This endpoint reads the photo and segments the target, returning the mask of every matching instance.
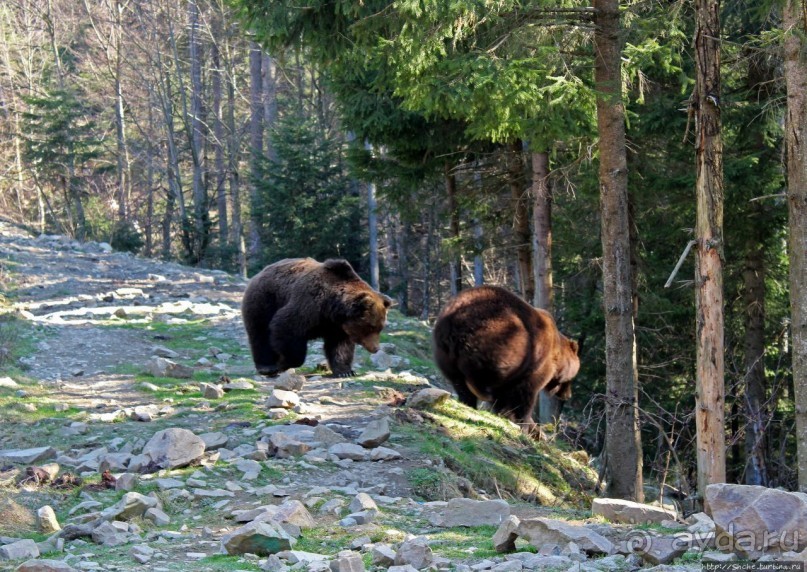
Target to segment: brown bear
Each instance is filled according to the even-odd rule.
[[[300,259],[285,259],[267,266],[250,280],[243,296],[242,315],[256,369],[262,375],[272,376],[287,369],[301,366],[305,360],[308,340],[322,337],[327,360],[334,377],[347,377],[355,375],[352,369],[355,344],[359,344],[372,353],[379,351],[380,333],[385,324],[387,311],[391,304],[391,299],[375,291],[358,276],[346,260],[330,259],[322,263],[310,258]]]
[[[531,416],[541,389],[565,401],[571,396],[571,381],[579,371],[578,344],[560,333],[551,315],[544,310],[536,309],[506,289],[493,286],[483,286],[463,291],[445,307],[438,318],[433,333],[435,362],[455,389],[461,402],[475,408],[479,400],[491,402],[493,411],[519,424],[524,432],[540,438],[540,432]]]

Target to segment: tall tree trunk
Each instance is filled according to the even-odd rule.
[[[522,142],[518,140],[510,145],[508,156],[508,180],[514,211],[514,237],[517,255],[519,287],[522,298],[529,302],[533,302],[535,286],[532,265],[532,240],[530,226],[530,205],[526,195],[524,181],[524,167],[522,159]]]
[[[263,153],[263,140],[264,118],[262,69],[262,51],[259,45],[253,42],[250,49],[249,59],[250,69],[250,135],[251,157],[251,170],[252,180],[250,186],[250,223],[247,253],[249,258],[254,260],[259,257],[262,249],[260,231],[262,217],[258,184],[260,177],[260,159]]]
[[[114,73],[115,95],[115,107],[117,150],[118,215],[121,222],[125,221],[127,216],[127,207],[131,190],[131,172],[128,145],[126,136],[123,93],[122,70],[124,56],[122,47],[123,27],[122,19],[124,7],[119,0],[115,0],[114,13],[116,28],[114,33],[115,39],[115,64]]]
[[[622,99],[621,53],[621,26],[618,0],[594,0],[595,18],[595,85],[597,93],[597,118],[599,137],[599,174],[603,260],[603,292],[606,334],[606,452],[610,476],[607,496],[638,501],[643,500],[641,443],[638,421],[638,381],[635,377],[635,338],[631,289],[630,241],[624,111]]]
[[[549,156],[547,152],[532,152],[532,162],[533,232],[533,261],[535,292],[533,305],[554,314],[554,306],[552,264],[552,225],[551,220],[552,194],[549,181]],[[557,397],[542,391],[539,397],[539,423],[555,423],[560,416],[561,402]]]
[[[369,253],[370,275],[370,285],[376,290],[380,290],[380,274],[378,252],[378,226],[377,213],[376,190],[375,184],[370,180],[367,184],[368,216]],[[365,142],[365,149],[372,154],[372,147],[369,143]]]
[[[473,228],[475,248],[476,253],[474,257],[474,286],[477,287],[484,284],[484,261],[482,253],[483,245],[483,231],[481,223],[477,220],[474,220]]]
[[[796,415],[796,434],[799,490],[807,491],[807,147],[807,59],[805,48],[805,38],[807,34],[807,6],[803,0],[786,0],[783,21],[783,27],[786,32],[784,50],[784,70],[787,89],[787,111],[785,135],[787,170],[787,183],[790,277],[791,330],[792,334],[792,362]]]
[[[427,209],[424,213],[425,223],[427,227],[424,239],[423,254],[423,284],[422,297],[421,320],[426,321],[430,318],[431,296],[431,263],[432,255],[431,251],[435,225],[435,209]]]
[[[399,218],[399,223],[396,232],[397,272],[400,280],[398,294],[398,308],[400,312],[406,315],[409,311],[409,277],[408,254],[408,225],[404,224]]]
[[[450,255],[450,290],[452,296],[456,296],[462,288],[462,262],[460,252],[460,217],[456,194],[457,193],[456,176],[451,170],[451,166],[448,162],[444,162],[444,178],[447,200],[447,206],[449,218],[449,235],[451,240]]]
[[[225,141],[222,98],[222,67],[221,56],[218,42],[221,35],[221,27],[217,15],[214,27],[214,37],[211,47],[211,59],[212,63],[211,76],[211,84],[213,103],[214,162],[216,187],[215,193],[217,206],[219,239],[220,247],[224,252],[229,239],[229,233],[227,203],[227,193],[225,184],[227,177],[227,171],[224,160],[225,146]]]
[[[269,54],[263,53],[262,60],[263,95],[264,113],[264,122],[267,133],[265,138],[266,148],[265,156],[272,162],[277,161],[277,155],[272,136],[272,131],[275,127],[278,112],[277,97],[277,72],[275,60]]]
[[[246,246],[244,240],[241,206],[241,199],[239,161],[241,148],[239,133],[235,123],[236,91],[236,75],[232,58],[228,56],[227,109],[229,190],[232,209],[232,221],[230,243],[237,253],[239,272],[242,278],[247,278]]]
[[[745,407],[746,455],[745,484],[768,486],[765,431],[767,422],[765,371],[764,363],[765,341],[764,333],[765,317],[765,275],[764,250],[756,235],[746,244],[746,257],[743,275],[744,291],[745,335]]]
[[[720,31],[718,0],[696,0],[696,93],[693,101],[697,118],[696,177],[697,212],[696,233],[696,334],[697,340],[696,363],[696,412],[698,487],[699,495],[703,495],[708,484],[725,482],[725,419],[723,278],[722,274],[723,254],[723,180],[721,131],[719,102],[720,94]]]
[[[209,225],[209,217],[207,192],[204,184],[203,167],[204,113],[202,99],[202,48],[200,34],[199,9],[195,0],[190,0],[188,5],[190,25],[189,52],[191,71],[191,115],[190,119],[191,135],[190,141],[193,164],[192,192],[194,208],[194,225],[195,235],[194,262],[201,262],[205,256],[208,243]]]

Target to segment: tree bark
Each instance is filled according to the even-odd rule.
[[[219,40],[222,34],[221,30],[220,15],[216,14],[214,24],[213,40],[211,46],[211,85],[213,105],[214,164],[216,185],[215,191],[218,219],[219,242],[221,250],[225,253],[229,238],[229,232],[227,202],[227,193],[225,184],[227,177],[227,171],[224,158],[225,140],[222,98],[222,64],[219,44]]]
[[[532,152],[532,158],[533,235],[533,263],[535,290],[533,305],[553,313],[554,311],[552,264],[551,258],[552,240],[551,210],[552,206],[552,196],[549,181],[549,157],[547,152]],[[558,398],[542,391],[539,397],[539,423],[557,423],[562,405]]]
[[[241,150],[241,140],[235,121],[236,93],[236,77],[233,60],[228,51],[227,113],[228,145],[228,168],[229,190],[232,209],[232,219],[230,245],[237,251],[239,272],[242,278],[247,278],[246,246],[244,240],[241,212],[241,200],[240,173],[239,169]]]
[[[524,168],[522,158],[522,143],[520,140],[511,144],[508,154],[508,179],[514,211],[514,237],[517,255],[519,287],[522,298],[529,302],[533,302],[535,286],[532,265],[532,240],[530,226],[530,205],[525,192],[524,177]]]
[[[721,130],[719,100],[720,96],[720,33],[719,6],[717,0],[696,0],[696,91],[694,102],[697,121],[696,174],[697,213],[696,232],[696,335],[697,339],[696,362],[696,410],[698,485],[699,495],[703,495],[708,484],[725,482],[725,420],[723,276],[723,179]]]
[[[641,445],[638,416],[638,381],[635,377],[635,338],[631,289],[630,242],[624,111],[622,96],[621,59],[622,40],[618,0],[594,0],[595,18],[595,85],[597,93],[597,120],[599,136],[599,176],[601,211],[601,234],[603,253],[603,292],[606,334],[606,452],[610,477],[606,495],[641,502],[643,498]]]
[[[375,184],[370,180],[367,184],[368,216],[369,254],[370,274],[370,286],[376,290],[380,290],[380,274],[378,252],[378,226],[377,213],[376,190]],[[365,142],[365,149],[372,154],[372,147],[369,143]]]
[[[259,231],[261,224],[260,199],[257,183],[260,177],[260,158],[263,153],[263,139],[264,117],[262,69],[262,50],[257,44],[253,42],[250,49],[249,59],[250,69],[250,129],[251,163],[252,181],[250,185],[250,223],[247,253],[249,258],[254,259],[260,255],[261,249],[261,240]]]
[[[805,147],[807,140],[807,57],[804,43],[807,36],[807,6],[803,0],[786,0],[783,22],[785,32],[784,57],[784,72],[787,89],[787,102],[785,134],[787,173],[788,227],[788,241],[790,265],[790,286],[792,361],[796,416],[796,435],[798,466],[798,482],[800,490],[807,491],[807,151]]]
[[[194,224],[195,236],[193,261],[197,263],[204,259],[208,243],[209,224],[208,198],[204,183],[203,168],[204,112],[202,100],[202,48],[200,34],[199,8],[195,0],[191,0],[188,5],[190,25],[189,52],[191,71],[191,114],[190,121],[191,135],[190,139],[191,147],[193,176],[192,181],[192,191],[194,210]]]
[[[755,234],[748,242],[746,249],[745,267],[743,272],[745,337],[744,343],[745,373],[745,454],[746,458],[745,477],[745,484],[767,486],[768,480],[765,431],[767,423],[765,369],[764,364],[765,342],[764,332],[765,318],[765,277],[764,248]]]
[[[263,95],[264,111],[264,122],[267,133],[265,138],[266,152],[265,154],[268,159],[273,162],[277,160],[277,154],[273,142],[272,135],[272,131],[275,127],[278,112],[277,99],[277,86],[276,77],[277,73],[275,60],[269,55],[263,52],[262,61]]]
[[[462,289],[462,261],[460,253],[460,218],[456,195],[457,191],[456,176],[451,170],[451,166],[448,162],[444,162],[444,178],[447,200],[447,206],[449,217],[449,235],[451,240],[450,257],[449,265],[450,267],[450,290],[452,297],[456,296]]]

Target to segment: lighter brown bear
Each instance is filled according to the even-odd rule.
[[[384,326],[391,299],[377,292],[358,276],[346,260],[330,259],[322,263],[310,258],[298,259],[284,259],[268,266],[250,280],[243,296],[242,315],[256,369],[260,374],[272,376],[287,369],[302,366],[306,356],[308,339],[323,338],[326,358],[334,376],[347,377],[355,375],[352,369],[355,345],[359,344],[372,353],[379,351],[380,333]]]
[[[445,307],[438,318],[433,331],[434,353],[437,365],[453,386],[461,402],[475,408],[479,400],[491,402],[493,411],[519,424],[524,432],[537,436],[541,435],[532,416],[541,389],[563,400],[571,398],[571,382],[579,370],[578,344],[559,332],[552,316],[546,311],[534,308],[506,289],[493,286],[484,286],[463,291]]]

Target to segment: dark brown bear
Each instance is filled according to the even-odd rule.
[[[346,377],[355,375],[351,368],[356,343],[373,353],[379,351],[380,333],[384,325],[391,299],[375,291],[357,275],[346,260],[332,259],[321,263],[310,258],[300,259],[285,259],[268,266],[249,281],[242,302],[242,315],[256,369],[260,374],[271,376],[290,368],[301,366],[305,360],[308,340],[322,337],[327,361],[335,377]]]
[[[571,395],[571,381],[579,371],[578,344],[560,333],[551,315],[546,311],[534,308],[512,293],[500,287],[484,286],[461,292],[440,314],[433,331],[435,360],[445,376],[453,385],[461,402],[475,408],[479,400],[492,402],[493,411],[519,424],[524,432],[538,436],[537,427],[531,416],[541,389],[566,401]]]

